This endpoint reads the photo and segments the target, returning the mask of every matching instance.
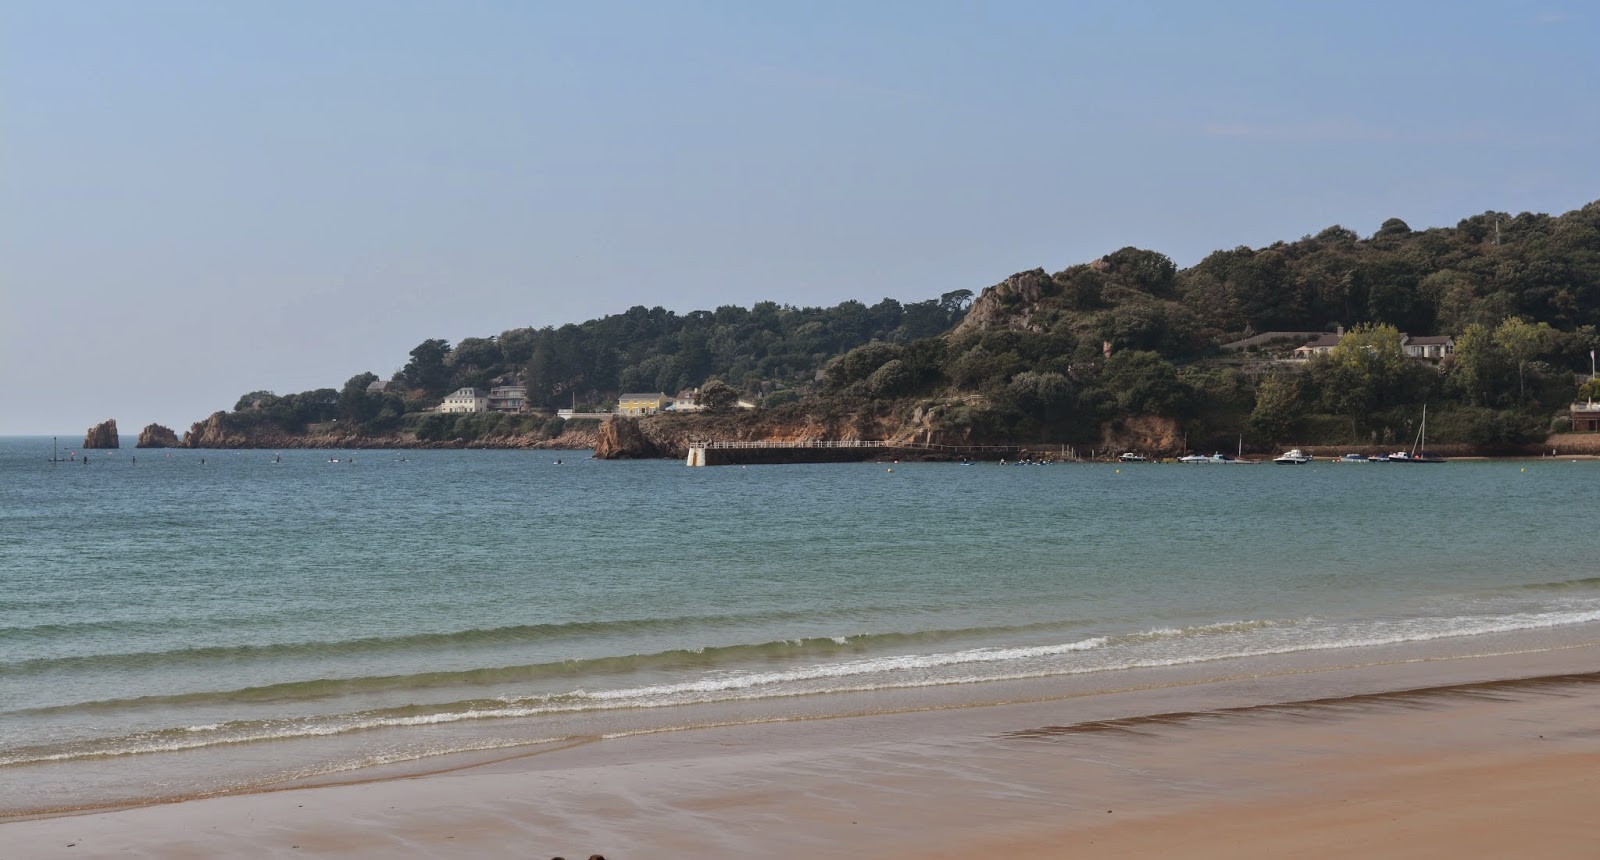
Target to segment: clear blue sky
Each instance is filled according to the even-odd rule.
[[[1488,210],[1563,212],[1600,197],[1600,13],[1588,3],[788,3],[265,2],[0,3],[0,433],[80,434],[91,422],[115,416],[127,437],[152,420],[183,429],[248,390],[335,387],[360,370],[390,375],[423,338],[491,335],[512,327],[575,322],[645,303],[683,311],[766,300],[797,304],[920,299],[984,286],[1036,265],[1056,270],[1130,244],[1162,251],[1187,266],[1215,248],[1292,239],[1339,222],[1365,235],[1394,215],[1422,228]]]

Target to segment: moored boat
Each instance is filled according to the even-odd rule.
[[[1292,449],[1276,458],[1272,462],[1280,464],[1300,465],[1310,463],[1313,459],[1312,455],[1305,454],[1302,450],[1298,449]]]
[[[1247,464],[1254,462],[1239,459],[1232,456],[1220,453],[1215,453],[1211,455],[1201,455],[1195,454],[1178,458],[1178,462],[1196,464]]]

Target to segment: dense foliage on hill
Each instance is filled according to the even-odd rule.
[[[1288,441],[1388,444],[1407,439],[1421,404],[1431,403],[1430,438],[1507,448],[1544,437],[1556,410],[1574,396],[1574,372],[1587,372],[1600,324],[1600,206],[1600,201],[1564,215],[1484,213],[1449,227],[1416,231],[1394,218],[1366,239],[1339,225],[1293,242],[1215,252],[1187,270],[1157,252],[1129,247],[1056,273],[1026,271],[982,292],[975,302],[966,289],[914,304],[846,302],[831,308],[799,308],[768,303],[683,314],[643,307],[579,324],[509,330],[496,337],[424,341],[392,382],[402,393],[367,391],[372,374],[354,376],[344,387],[283,396],[258,391],[241,398],[230,421],[270,422],[287,429],[338,419],[375,432],[407,428],[437,439],[480,437],[487,420],[416,414],[456,387],[523,381],[535,406],[602,405],[624,390],[676,392],[718,378],[765,405],[797,414],[869,411],[965,438],[1094,444],[1135,416],[1156,416],[1179,428],[1192,447],[1215,447],[1242,434],[1258,447]],[[1352,330],[1337,350],[1309,361],[1290,362],[1269,351],[1222,352],[1221,344],[1267,332],[1322,332],[1341,325]],[[1436,364],[1409,359],[1401,350],[1402,335],[1454,335],[1456,354]]]

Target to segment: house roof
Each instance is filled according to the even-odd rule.
[[[672,399],[662,392],[646,392],[644,393],[625,393],[620,395],[618,399]]]
[[[1448,345],[1453,343],[1453,336],[1442,335],[1440,336],[1422,336],[1410,337],[1405,340],[1405,345],[1417,345],[1421,346],[1434,345]]]
[[[1330,348],[1337,345],[1340,341],[1343,335],[1335,333],[1325,333],[1310,341],[1303,345],[1300,349]]]
[[[452,393],[449,397],[472,397],[476,398],[484,396],[483,392],[479,389],[472,387],[464,387]]]

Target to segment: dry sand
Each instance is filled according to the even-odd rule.
[[[1414,663],[939,710],[679,731],[600,741],[490,762],[430,764],[432,773],[0,824],[0,855],[7,858],[136,856],[170,858],[289,856],[450,857],[766,858],[1147,857],[1593,857],[1600,853],[1600,651],[1593,646],[1543,654]]]

